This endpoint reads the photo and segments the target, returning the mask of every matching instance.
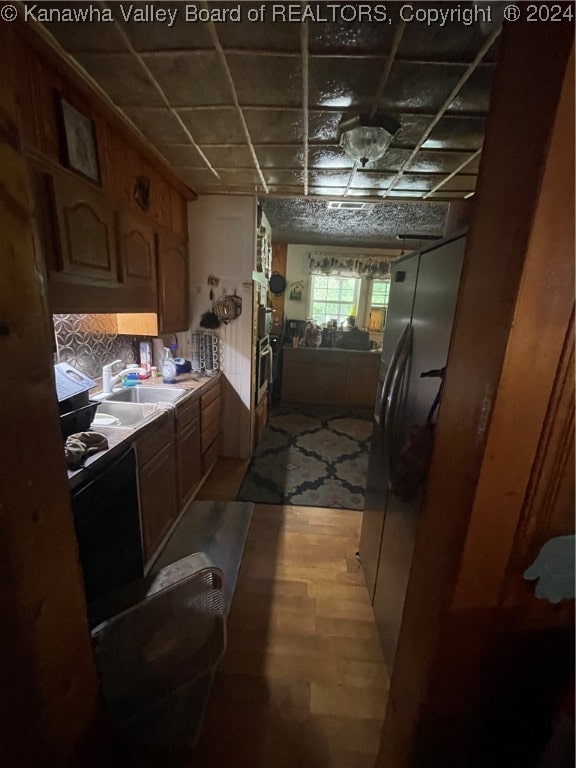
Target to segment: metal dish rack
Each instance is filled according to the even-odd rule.
[[[191,351],[190,360],[192,368],[192,372],[211,375],[221,369],[222,361],[222,341],[216,334],[196,332],[191,334]]]

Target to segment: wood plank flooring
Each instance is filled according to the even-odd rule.
[[[360,511],[256,505],[228,626],[228,647],[217,673],[200,743],[192,763],[197,768],[315,768],[364,768],[375,764],[388,688],[388,679],[360,566],[355,559],[361,521]]]
[[[227,651],[217,671],[200,741],[192,759],[145,748],[123,753],[117,768],[345,768],[372,768],[375,764],[389,683],[361,569],[356,559],[362,512],[303,507],[256,505],[228,623]],[[235,500],[248,462],[220,458],[195,499]]]

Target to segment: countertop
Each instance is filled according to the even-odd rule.
[[[100,471],[102,465],[121,453],[134,439],[136,435],[143,437],[153,424],[155,428],[159,419],[171,419],[175,408],[192,397],[201,395],[208,386],[221,377],[221,373],[208,377],[195,374],[180,374],[174,384],[164,384],[160,377],[142,380],[138,386],[144,387],[148,386],[186,389],[190,392],[175,403],[150,403],[150,416],[142,423],[135,427],[99,427],[93,430],[105,436],[108,441],[108,449],[87,457],[82,468],[77,470],[68,470],[70,488],[75,489]],[[102,390],[94,389],[91,395],[98,394]]]

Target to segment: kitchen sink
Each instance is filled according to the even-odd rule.
[[[90,429],[96,429],[100,426],[109,427],[135,427],[152,415],[156,410],[152,404],[147,404],[120,402],[103,401],[98,406],[97,411]]]
[[[186,394],[187,390],[179,388],[169,388],[138,386],[134,386],[118,391],[107,397],[106,402],[138,403],[159,403],[157,402],[172,403],[179,399]]]

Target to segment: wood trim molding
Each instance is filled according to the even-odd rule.
[[[378,764],[390,768],[419,765],[441,765],[445,768],[467,765],[472,738],[483,713],[478,711],[481,659],[489,639],[503,583],[573,307],[573,205],[568,187],[573,187],[573,99],[572,28],[553,30],[522,23],[505,27],[493,89],[477,194],[470,231],[431,469],[419,526]]]
[[[0,634],[0,676],[2,680],[0,749],[4,764],[30,768],[37,766],[105,765],[108,761],[98,749],[105,744],[97,678],[89,632],[83,585],[72,516],[51,359],[51,337],[43,265],[34,248],[30,196],[24,156],[21,152],[16,108],[11,92],[0,86],[0,264],[0,362],[2,373],[0,384],[0,604],[3,625]]]

